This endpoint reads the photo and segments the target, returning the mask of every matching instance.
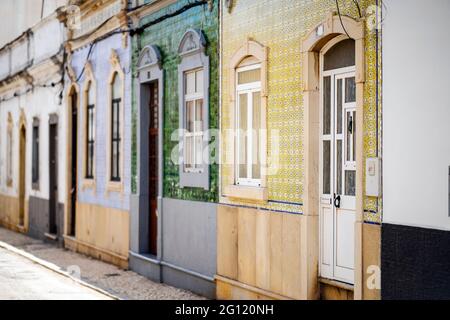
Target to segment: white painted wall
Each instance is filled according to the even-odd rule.
[[[0,48],[20,35],[29,28],[30,28],[44,18],[52,14],[58,8],[66,4],[68,0],[1,0],[0,21]]]
[[[387,13],[383,29],[383,184],[384,209],[383,222],[388,223],[450,230],[450,219],[448,215],[448,179],[450,160],[450,0],[385,0]]]
[[[9,100],[0,102],[0,194],[12,196],[18,196],[19,170],[19,122],[21,109],[25,110],[26,120],[26,162],[25,175],[26,197],[33,196],[43,199],[49,199],[49,115],[55,112],[58,116],[58,143],[59,165],[58,180],[59,202],[64,204],[66,193],[66,166],[66,129],[67,125],[66,102],[59,99],[59,94],[62,90],[61,84],[54,87],[41,87],[37,86],[31,91],[26,94],[10,99],[16,91],[25,92],[25,87],[5,90],[0,87],[0,98],[5,98]],[[51,57],[58,53],[64,40],[66,29],[56,18],[49,18],[35,26],[34,38],[31,42],[31,58],[34,67],[47,61]],[[31,182],[32,158],[32,126],[34,116],[40,119],[39,172],[40,179],[39,190],[33,190]],[[13,187],[7,187],[7,121],[9,111],[13,116]],[[22,70],[24,66],[28,64],[26,49],[28,45],[26,40],[14,46],[11,60],[13,73]],[[52,73],[48,70],[38,73],[34,80],[35,84],[48,84],[52,82],[59,82],[61,74]],[[0,66],[0,76],[9,68],[8,64]],[[47,3],[55,3],[62,1],[56,0]],[[4,49],[0,52],[2,57]],[[0,62],[6,59],[0,58]]]
[[[65,183],[66,169],[65,165],[66,161],[66,134],[67,120],[66,109],[63,104],[59,105],[59,97],[60,87],[53,88],[36,88],[35,91],[0,104],[0,194],[18,197],[19,169],[19,128],[20,110],[24,108],[26,117],[26,162],[25,175],[26,197],[33,196],[43,199],[49,199],[49,148],[49,115],[53,113],[58,114],[58,152],[59,171],[58,175],[59,203],[65,203],[66,186]],[[32,126],[34,117],[38,117],[40,121],[39,170],[40,181],[39,190],[33,190],[31,183],[32,157]],[[7,175],[7,121],[9,111],[12,115],[13,119],[13,186],[8,188],[6,179]]]

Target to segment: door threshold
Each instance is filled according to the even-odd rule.
[[[46,233],[45,232],[44,236],[49,239],[54,241],[58,240],[58,236],[56,234]]]
[[[328,279],[319,277],[319,283],[321,283],[343,289],[350,291],[354,291],[354,285],[343,282],[336,280]]]
[[[16,225],[16,226],[19,231],[20,232],[25,233],[26,229],[25,231],[25,226],[20,224]]]

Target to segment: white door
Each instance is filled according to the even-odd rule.
[[[355,136],[356,130],[356,96],[355,67],[350,67],[323,72],[321,86],[322,102],[321,112],[320,167],[320,273],[321,277],[354,284],[354,234],[355,210],[356,154],[355,150],[356,144]]]

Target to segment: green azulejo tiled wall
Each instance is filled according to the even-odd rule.
[[[211,129],[218,129],[219,92],[218,75],[219,56],[218,43],[219,36],[218,19],[218,1],[214,1],[212,8],[207,4],[191,8],[175,16],[165,19],[158,23],[153,24],[142,33],[133,37],[133,68],[136,68],[140,48],[149,45],[156,45],[160,50],[162,57],[162,68],[164,72],[164,98],[163,102],[164,116],[163,158],[164,172],[163,197],[187,200],[213,202],[218,202],[218,164],[212,164],[210,168],[210,187],[208,191],[198,188],[180,188],[179,179],[179,165],[172,162],[171,157],[172,150],[177,146],[178,142],[171,140],[172,133],[179,128],[179,113],[178,66],[180,59],[178,52],[178,47],[183,36],[188,29],[197,29],[202,31],[206,39],[206,53],[210,58],[209,123]],[[136,131],[137,125],[137,104],[136,91],[133,95],[133,139],[132,150],[133,154],[132,161],[132,189],[135,194],[137,187],[137,135]],[[177,12],[192,1],[182,0],[175,3],[147,16],[140,21],[140,26],[148,23]],[[211,148],[212,157],[215,157],[215,148]]]

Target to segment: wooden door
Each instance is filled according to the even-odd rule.
[[[58,139],[58,128],[57,123],[51,123],[49,129],[49,234],[57,234],[57,223],[58,201],[58,153],[57,149]]]
[[[158,197],[158,148],[159,112],[159,108],[158,104],[159,100],[159,90],[157,82],[152,82],[150,86],[149,119],[148,145],[149,151],[148,166],[149,164],[149,175],[148,179],[149,183],[149,200],[150,218],[149,220],[150,224],[149,228],[150,238],[150,253],[157,256],[158,218],[158,207],[157,203]]]

